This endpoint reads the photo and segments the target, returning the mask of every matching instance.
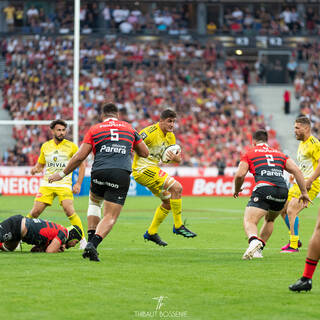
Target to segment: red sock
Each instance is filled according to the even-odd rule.
[[[303,277],[307,278],[312,279],[313,275],[317,265],[318,261],[307,258],[306,257],[305,267],[303,275]]]
[[[6,251],[3,247],[3,243],[0,242],[0,250],[2,251]]]

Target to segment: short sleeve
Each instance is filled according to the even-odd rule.
[[[92,136],[91,129],[89,129],[89,130],[86,134],[82,142],[83,143],[87,143],[92,145],[93,147],[94,145]]]
[[[313,151],[312,155],[315,160],[318,161],[320,158],[320,144],[318,141],[317,143],[313,145]]]
[[[42,164],[46,164],[46,162],[44,152],[44,147],[43,145],[41,146],[40,155],[38,159],[38,163]]]
[[[242,155],[240,159],[240,161],[247,162],[249,164],[248,156],[247,153],[246,153]]]
[[[134,138],[135,140],[133,145],[135,146],[136,145],[142,142],[143,141],[140,135],[137,131],[134,131]]]
[[[139,134],[140,136],[147,145],[149,144],[151,140],[150,136],[144,128],[143,130],[141,130]]]
[[[71,156],[73,156],[78,150],[78,146],[77,145],[73,143],[72,146],[72,152]]]

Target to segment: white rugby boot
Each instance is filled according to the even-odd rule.
[[[242,258],[244,260],[250,260],[252,259],[255,252],[263,247],[263,243],[259,240],[257,239],[253,239],[249,244],[249,246],[245,252]]]

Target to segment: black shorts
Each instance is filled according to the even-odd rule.
[[[267,211],[271,210],[272,211],[281,211],[286,203],[288,196],[288,188],[269,186],[262,186],[264,187],[259,187],[255,190],[253,192],[247,206],[250,207],[255,207],[260,208]]]
[[[15,241],[20,241],[21,239],[21,224],[23,218],[25,218],[21,215],[14,215],[16,216],[12,216],[9,218],[0,223],[0,242]]]
[[[102,197],[107,201],[119,204],[123,206],[127,195],[130,184],[130,172],[126,170],[113,168],[112,169],[98,170],[91,173],[91,184],[90,191],[97,196]]]

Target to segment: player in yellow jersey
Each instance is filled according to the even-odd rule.
[[[311,135],[311,121],[305,116],[301,116],[296,119],[295,124],[295,133],[296,139],[300,141],[297,153],[297,158],[300,170],[301,170],[306,181],[306,185],[308,192],[308,194],[311,200],[315,199],[320,191],[320,182],[319,178],[320,172],[320,142],[315,137]],[[288,244],[281,248],[281,252],[290,253],[299,251],[298,247],[302,245],[299,239],[298,229],[299,225],[299,219],[298,214],[304,208],[302,202],[298,201],[301,194],[298,185],[294,184],[289,190],[288,199],[282,215],[290,232],[290,241]]]
[[[183,224],[181,216],[182,208],[182,185],[172,177],[158,167],[162,155],[167,146],[177,143],[173,131],[177,116],[174,111],[167,109],[162,112],[158,123],[144,128],[140,133],[141,137],[149,148],[149,154],[148,158],[142,158],[135,154],[132,168],[134,179],[140,184],[147,187],[153,194],[161,199],[162,203],[156,210],[151,224],[144,235],[144,239],[154,242],[162,247],[168,244],[162,240],[158,234],[158,228],[167,216],[171,209],[174,221],[173,232],[178,235],[189,238],[193,238],[197,235],[186,228]],[[169,157],[171,162],[181,163],[181,153],[175,154],[171,152]]]
[[[51,206],[55,197],[59,197],[59,202],[72,225],[77,225],[82,231],[82,235],[84,235],[84,231],[80,218],[75,211],[73,203],[73,193],[77,194],[80,192],[85,170],[85,166],[83,163],[79,168],[79,174],[78,179],[72,189],[72,174],[69,174],[60,181],[49,184],[48,177],[54,173],[63,170],[73,155],[78,151],[78,147],[72,142],[65,139],[67,132],[67,123],[62,120],[55,120],[50,125],[50,127],[53,138],[42,145],[37,164],[31,169],[31,174],[41,173],[45,167],[45,173],[40,185],[40,187],[35,199],[33,208],[27,216],[29,218],[38,218],[47,206]],[[84,237],[80,242],[80,248],[84,249],[86,245],[86,240]]]

